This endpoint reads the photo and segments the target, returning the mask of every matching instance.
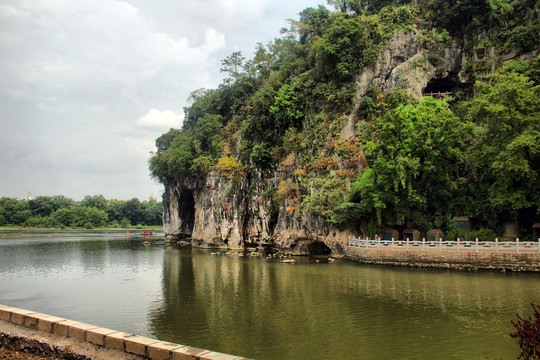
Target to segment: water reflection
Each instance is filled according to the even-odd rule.
[[[481,358],[485,356],[514,358],[518,348],[508,334],[512,329],[509,321],[517,313],[528,313],[530,302],[540,298],[540,279],[534,274],[467,273],[364,266],[356,264],[316,264],[308,262],[292,265],[264,260],[233,257],[214,257],[195,251],[191,253],[170,249],[165,253],[163,271],[163,302],[157,304],[150,314],[150,331],[158,338],[260,359],[393,358]]]
[[[530,314],[530,302],[540,302],[540,277],[536,274],[520,274],[485,272],[480,273],[367,266],[343,262],[327,264],[304,258],[293,264],[283,264],[276,260],[210,255],[205,251],[168,248],[158,245],[144,246],[140,240],[102,237],[84,238],[72,235],[58,238],[0,238],[0,302],[119,330],[258,359],[416,359],[481,358],[512,359],[520,352],[508,334],[512,329],[510,322],[516,313]]]

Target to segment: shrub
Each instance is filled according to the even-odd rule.
[[[270,168],[272,164],[272,158],[270,153],[268,149],[270,145],[266,144],[258,144],[254,146],[250,156],[252,160],[256,167],[263,169]]]
[[[540,359],[540,306],[532,304],[534,320],[533,318],[524,319],[519,315],[517,315],[517,321],[511,321],[512,324],[517,330],[509,335],[513,338],[516,338],[520,347],[521,351],[517,359]]]
[[[287,199],[292,200],[290,201],[296,202],[298,198],[299,186],[290,178],[286,180],[283,180],[279,183],[277,193],[278,200],[281,202]]]
[[[131,224],[129,219],[125,217],[120,221],[120,226],[123,228],[128,228]]]
[[[513,30],[511,35],[507,43],[507,45],[517,48],[523,52],[530,51],[537,47],[540,41],[540,37],[538,33],[539,29],[538,26],[518,26]]]
[[[435,54],[430,54],[428,57],[428,61],[435,67],[439,65],[441,60],[439,56]]]
[[[231,157],[223,157],[218,160],[218,162],[215,166],[217,171],[218,171],[229,179],[234,177],[236,178],[244,175],[243,167],[235,158]]]

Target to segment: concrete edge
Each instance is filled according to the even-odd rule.
[[[41,313],[0,304],[0,319],[26,328],[77,340],[83,342],[88,342],[103,348],[118,350],[132,354],[146,357],[153,360],[250,360],[245,358],[163,341],[83,323]]]

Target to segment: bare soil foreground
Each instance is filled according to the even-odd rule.
[[[53,357],[46,357],[35,355],[31,353],[24,351],[18,351],[7,349],[3,347],[0,347],[0,360],[44,360],[57,359]]]
[[[122,351],[100,347],[87,342],[78,341],[78,340],[36,330],[17,325],[6,321],[0,320],[0,360],[7,359],[23,359],[38,360],[59,359],[82,360],[142,360],[144,357],[126,353]]]

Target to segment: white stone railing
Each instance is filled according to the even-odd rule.
[[[540,253],[540,239],[536,242],[522,242],[517,237],[515,241],[500,241],[498,238],[493,241],[480,241],[477,239],[474,241],[464,241],[458,238],[456,241],[444,241],[441,239],[434,241],[428,241],[424,238],[416,241],[408,240],[383,240],[378,238],[374,239],[364,239],[349,237],[349,242],[347,246],[365,249],[397,250],[436,251],[461,252],[484,252],[507,253]]]

